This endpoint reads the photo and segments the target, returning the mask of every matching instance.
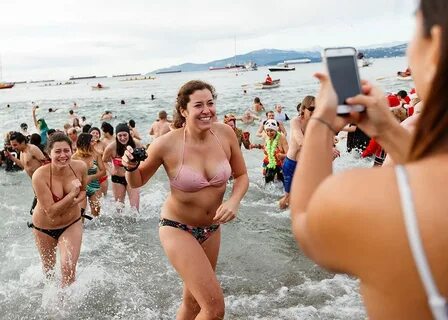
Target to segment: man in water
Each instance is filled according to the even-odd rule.
[[[163,110],[159,112],[157,120],[153,122],[149,131],[149,135],[154,137],[154,139],[170,131],[170,124],[168,120],[167,119],[167,115],[166,111]]]
[[[41,166],[49,161],[38,147],[32,144],[28,144],[26,138],[22,133],[18,132],[14,132],[9,136],[11,147],[19,152],[20,152],[20,160],[15,158],[11,159],[17,164],[24,169],[31,179],[36,170]],[[37,200],[35,196],[34,198],[30,212],[31,215],[37,203]]]

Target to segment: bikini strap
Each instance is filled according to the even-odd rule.
[[[178,179],[177,178],[182,168],[184,161],[185,148],[186,142],[186,126],[184,126],[183,129],[183,142],[180,165],[174,178],[174,179]]]
[[[220,140],[216,134],[210,129],[210,131],[216,139],[218,143],[221,147],[221,148],[224,152],[225,153],[224,147],[223,146]]]
[[[430,268],[423,246],[419,230],[414,203],[407,173],[405,167],[401,165],[397,165],[395,168],[397,183],[400,195],[401,206],[403,213],[407,235],[413,257],[427,296],[429,305],[435,320],[448,320],[448,311],[446,299],[440,295],[432,275]]]

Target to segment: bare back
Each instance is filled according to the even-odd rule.
[[[153,138],[157,138],[169,132],[170,132],[170,124],[168,121],[164,120],[158,120],[160,121],[155,121],[152,125],[150,131],[150,135],[152,135],[155,137]]]
[[[291,120],[290,127],[290,137],[289,146],[287,154],[287,157],[292,160],[297,161],[299,157],[304,138],[304,136],[300,119],[299,115]]]
[[[371,170],[355,170],[329,178],[319,187],[309,205],[306,221],[297,221],[297,228],[307,233],[307,239],[304,243],[304,248],[315,261],[327,268],[355,275],[361,279],[361,290],[367,310],[372,319],[432,319],[425,292],[412,255],[407,237],[394,168],[389,167]],[[438,288],[443,296],[448,297],[448,259],[445,253],[448,252],[448,222],[447,207],[444,201],[448,196],[446,181],[448,174],[448,156],[444,155],[405,166],[408,172],[420,232],[427,257]],[[350,196],[350,202],[341,201],[341,199]],[[307,224],[306,231],[303,228],[303,224]],[[299,237],[300,231],[295,234]]]

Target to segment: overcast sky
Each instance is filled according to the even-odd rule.
[[[347,45],[359,46],[409,40],[413,31],[413,12],[415,8],[415,0],[280,0],[218,0],[214,1],[172,0],[43,0],[36,1],[22,0],[2,1],[0,12],[0,51],[3,69],[3,80],[66,79],[73,75],[109,75],[121,73],[145,73],[155,69],[188,62],[202,63],[235,55],[235,40],[238,55],[264,48],[291,49]]]

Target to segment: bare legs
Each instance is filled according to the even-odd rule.
[[[177,315],[177,319],[181,320],[200,319],[224,319],[224,299],[221,287],[216,277],[215,270],[219,253],[220,241],[220,230],[218,230],[206,241],[201,246],[192,235],[180,229],[167,226],[159,229],[160,238],[164,249],[170,261],[181,277],[184,281],[183,300]]]
[[[137,209],[137,211],[139,210],[140,190],[139,188],[132,189],[129,185],[125,186],[121,184],[117,183],[112,183],[112,188],[115,200],[124,204],[126,193],[127,192],[129,198],[130,206]]]
[[[56,262],[56,248],[58,247],[60,251],[61,263],[61,274],[62,272],[61,286],[64,287],[68,286],[75,281],[76,275],[76,267],[80,252],[82,237],[82,224],[80,220],[65,230],[58,240],[55,239],[46,234],[34,229],[33,230],[35,237],[36,245],[42,260],[43,268],[46,275],[49,276],[53,270]]]

